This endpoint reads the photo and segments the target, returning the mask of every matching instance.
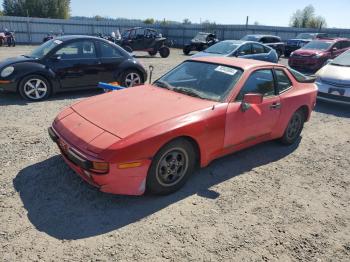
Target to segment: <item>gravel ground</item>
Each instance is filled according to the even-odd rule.
[[[271,261],[350,261],[350,108],[326,103],[318,104],[310,122],[306,125],[298,144],[291,147],[284,147],[275,142],[268,142],[215,161],[208,167],[197,172],[182,190],[172,195],[164,197],[143,196],[139,197],[115,196],[102,193],[86,184],[65,165],[56,147],[49,139],[46,130],[60,110],[80,99],[98,94],[99,90],[85,92],[60,94],[48,101],[37,103],[27,103],[14,94],[0,94],[0,261],[108,261],[112,260],[121,261]],[[173,49],[169,59],[149,58],[141,54],[140,59],[145,66],[155,64],[155,78],[185,59],[180,50]],[[15,48],[0,48],[0,59],[29,51],[33,47],[19,46]]]

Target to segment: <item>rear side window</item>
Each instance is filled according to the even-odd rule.
[[[258,70],[251,74],[250,76],[242,88],[236,99],[236,101],[242,101],[243,98],[245,94],[251,93],[255,93],[262,94],[265,96],[270,96],[275,94],[274,80],[273,75],[271,70]]]
[[[122,56],[121,52],[114,47],[106,43],[100,42],[101,53],[101,57],[104,58],[115,58],[120,57]]]
[[[253,53],[254,54],[256,54],[265,53],[265,49],[264,46],[257,44],[253,44],[253,49],[252,47]]]
[[[278,86],[279,93],[283,93],[285,90],[289,89],[292,85],[292,84],[289,78],[285,73],[283,70],[282,70],[276,69],[278,70],[275,70],[276,79],[277,83],[277,88]]]

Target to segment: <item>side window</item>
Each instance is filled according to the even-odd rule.
[[[338,42],[336,43],[331,47],[333,48],[336,47],[334,48],[341,49],[342,48],[341,43],[342,42]]]
[[[120,51],[116,48],[106,43],[100,42],[101,52],[101,57],[104,58],[114,58],[121,57],[122,55]]]
[[[342,41],[341,44],[341,49],[344,49],[350,47],[350,42],[348,41]]]
[[[251,74],[250,76],[242,88],[236,99],[236,101],[242,101],[243,98],[245,94],[252,93],[257,93],[262,94],[265,96],[270,96],[275,94],[274,81],[273,75],[271,70],[258,70]]]
[[[238,53],[237,51],[238,56],[250,55],[252,53],[251,50],[251,44],[245,44],[239,48]]]
[[[81,59],[92,58],[96,58],[96,52],[94,43],[91,41],[77,41],[79,42],[74,42],[64,46],[56,52],[56,55],[60,55],[63,60],[66,59]]]
[[[280,42],[280,39],[276,37],[272,37],[274,38],[271,38],[271,43],[276,43]]]
[[[254,54],[258,54],[265,53],[265,49],[264,46],[257,44],[253,44],[253,49],[252,47],[253,53]]]
[[[279,92],[280,93],[281,93],[288,89],[292,86],[292,84],[289,78],[285,73],[283,70],[277,70],[279,69],[275,70],[277,84]]]
[[[264,37],[262,38],[261,38],[259,42],[264,43],[269,43],[269,39],[265,37]]]

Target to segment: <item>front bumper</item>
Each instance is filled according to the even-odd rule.
[[[319,80],[315,82],[318,88],[318,97],[317,97],[319,100],[331,102],[341,104],[350,105],[350,87],[345,87],[347,88],[332,85],[323,82]]]
[[[17,83],[13,81],[0,79],[0,91],[3,92],[3,91],[10,92],[16,92],[17,90]]]
[[[144,194],[145,190],[146,178],[149,167],[151,163],[151,160],[143,160],[140,167],[125,169],[119,169],[117,163],[110,163],[110,168],[108,174],[97,174],[90,171],[92,161],[96,160],[79,152],[63,138],[51,127],[47,130],[50,137],[57,145],[60,150],[64,160],[68,165],[72,169],[82,178],[87,182],[101,191],[107,193],[126,195],[140,195]]]

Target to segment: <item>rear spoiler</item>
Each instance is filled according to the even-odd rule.
[[[298,82],[305,83],[314,83],[316,81],[317,77],[315,75],[311,75],[309,76],[305,76],[305,79],[302,80],[298,80]]]

